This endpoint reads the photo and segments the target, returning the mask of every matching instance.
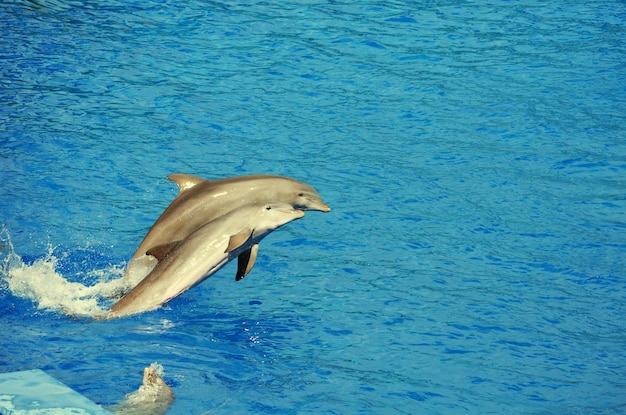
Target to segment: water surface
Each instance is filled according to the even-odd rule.
[[[139,386],[142,368],[158,360],[178,398],[169,413],[257,413],[286,414],[455,413],[609,414],[626,412],[625,379],[626,159],[625,8],[622,2],[286,2],[64,1],[15,1],[0,5],[0,211],[4,248],[0,302],[4,338],[0,352],[0,372],[40,368],[103,406],[114,403]],[[256,268],[241,282],[234,283],[235,267],[229,266],[159,311],[106,323],[69,318],[57,307],[68,291],[55,289],[62,280],[87,285],[116,278],[157,216],[176,195],[176,186],[164,178],[175,171],[212,178],[261,173],[286,175],[313,185],[333,209],[328,215],[316,212],[273,233],[262,244]],[[22,288],[10,288],[7,280],[20,268]]]

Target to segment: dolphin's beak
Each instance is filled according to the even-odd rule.
[[[300,208],[298,208],[290,206],[285,206],[283,207],[279,207],[277,208],[278,210],[286,215],[294,216],[294,218],[289,220],[295,220],[301,218],[305,216],[305,212]]]
[[[311,202],[309,206],[308,205],[308,210],[315,210],[324,212],[328,212],[331,210],[329,206],[323,202],[322,203],[321,199],[313,200],[309,199],[310,203]]]

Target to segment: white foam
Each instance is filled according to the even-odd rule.
[[[49,247],[48,251],[44,257],[36,260],[31,264],[26,263],[20,255],[16,253],[8,231],[0,228],[0,238],[3,246],[3,250],[0,256],[0,278],[5,281],[9,289],[14,296],[31,300],[36,304],[38,309],[56,312],[61,311],[69,315],[79,317],[98,317],[107,311],[113,300],[128,291],[142,279],[151,269],[154,265],[150,256],[146,258],[135,267],[133,271],[122,277],[123,269],[118,266],[113,266],[103,269],[92,269],[84,270],[82,280],[97,281],[89,286],[79,282],[70,281],[58,271],[58,260],[53,247]]]
[[[127,395],[124,401],[112,408],[116,415],[161,415],[165,414],[175,399],[174,393],[171,388],[162,378],[164,372],[162,366],[155,362],[149,367],[144,369],[143,383],[138,390]]]

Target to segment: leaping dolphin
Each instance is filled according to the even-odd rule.
[[[316,190],[306,184],[284,176],[261,175],[242,176],[215,180],[209,180],[186,174],[171,174],[167,178],[175,182],[181,191],[155,222],[142,241],[131,260],[125,274],[129,275],[134,265],[138,268],[142,265],[138,259],[143,258],[147,251],[156,247],[182,240],[202,226],[242,205],[253,203],[284,202],[299,210],[313,210],[329,212],[331,207],[324,203]]]
[[[112,306],[109,312],[104,318],[109,319],[140,313],[154,309],[203,281],[231,260],[239,256],[237,279],[241,279],[252,269],[258,252],[258,243],[272,231],[287,223],[304,216],[304,211],[293,208],[290,204],[275,202],[277,203],[259,203],[249,204],[238,208],[201,227],[181,241],[162,245],[149,250],[146,254],[156,256],[159,262],[149,275],[142,280],[139,284]]]

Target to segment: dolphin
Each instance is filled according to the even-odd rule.
[[[132,279],[145,276],[154,265],[145,255],[150,249],[170,243],[180,241],[202,226],[242,205],[254,203],[284,202],[299,210],[313,210],[329,212],[331,207],[324,203],[316,190],[309,185],[287,177],[268,175],[259,175],[241,176],[216,180],[209,180],[186,174],[171,174],[167,178],[179,186],[179,194],[163,212],[145,236],[128,265],[124,276]]]
[[[149,250],[146,254],[155,256],[159,261],[153,270],[140,283],[113,305],[104,318],[109,319],[145,312],[155,309],[206,279],[234,258],[239,258],[238,270],[236,279],[240,280],[252,269],[257,255],[259,242],[272,231],[287,223],[305,216],[303,212],[286,203],[274,202],[272,203],[255,203],[242,206],[202,226],[181,241],[161,245]]]

